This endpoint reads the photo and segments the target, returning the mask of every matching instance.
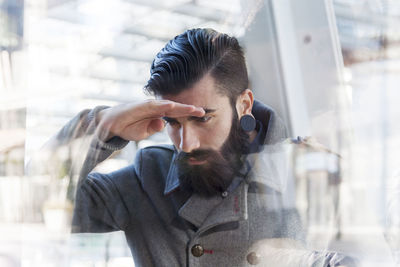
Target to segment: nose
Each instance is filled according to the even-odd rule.
[[[189,153],[196,149],[200,148],[200,141],[198,135],[195,130],[192,127],[188,126],[182,126],[180,130],[180,142],[179,149],[184,152]]]

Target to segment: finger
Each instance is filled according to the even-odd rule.
[[[129,124],[133,122],[138,122],[142,120],[160,118],[165,116],[177,118],[180,117],[193,116],[200,117],[204,116],[205,112],[203,108],[171,101],[167,100],[149,100],[139,105],[131,105],[127,106],[127,111],[125,114],[124,121]],[[119,121],[122,122],[121,118]]]
[[[201,117],[205,115],[205,112],[203,108],[194,106],[191,106],[192,108],[187,107],[189,108],[184,107],[180,108],[175,108],[166,112],[165,111],[165,116],[174,117],[181,117],[190,116]]]
[[[203,108],[201,107],[197,107],[193,105],[189,105],[170,101],[169,102],[163,103],[162,102],[160,106],[158,106],[160,112],[162,112],[162,116],[177,117],[191,116],[195,116],[199,117],[204,116],[205,112]]]
[[[149,135],[151,135],[155,133],[163,130],[165,126],[164,121],[161,119],[153,119],[148,125],[147,131]]]

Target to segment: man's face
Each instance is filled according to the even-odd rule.
[[[189,153],[197,149],[208,149],[219,150],[228,137],[231,128],[232,120],[232,108],[228,97],[217,93],[216,86],[212,77],[206,75],[192,87],[184,91],[177,95],[172,96],[168,95],[162,96],[162,99],[169,100],[185,104],[188,104],[203,108],[206,112],[205,116],[199,117],[165,118],[168,123],[167,128],[168,133],[173,143],[179,152],[181,151]],[[192,165],[202,164],[202,162],[195,161],[191,161]]]
[[[192,87],[175,96],[164,96],[163,99],[171,100],[176,102],[203,107],[206,112],[205,116],[199,117],[165,118],[168,123],[167,130],[170,137],[179,153],[177,162],[181,172],[180,181],[183,188],[206,196],[210,196],[225,190],[230,183],[233,176],[237,173],[237,169],[240,164],[238,161],[241,154],[242,145],[246,144],[248,138],[247,134],[240,130],[238,120],[238,115],[232,107],[228,97],[217,93],[216,87],[214,83],[214,79],[209,76],[205,76]]]

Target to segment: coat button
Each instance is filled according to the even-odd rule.
[[[256,265],[260,262],[260,258],[259,254],[256,253],[256,252],[252,252],[247,255],[247,259],[248,263],[252,265]]]
[[[191,252],[193,256],[198,257],[202,256],[204,254],[204,250],[202,246],[198,244],[194,245],[191,249]]]

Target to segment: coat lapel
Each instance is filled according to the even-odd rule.
[[[206,198],[198,195],[199,194],[193,194],[187,201],[180,209],[178,213],[180,217],[188,221],[194,225],[198,228],[200,228],[213,209],[220,205],[223,200],[221,196],[214,196],[210,198]]]
[[[192,195],[179,211],[180,216],[194,225],[201,230],[203,229],[207,229],[216,225],[228,222],[247,219],[247,190],[248,186],[244,181],[233,191],[224,198],[220,195],[214,196],[210,198],[206,198],[196,194]]]
[[[247,220],[248,216],[247,203],[247,198],[248,184],[243,181],[238,187],[225,198],[224,198],[222,202],[210,212],[208,217],[205,220],[201,228],[209,228],[215,225],[221,224],[233,221]]]

